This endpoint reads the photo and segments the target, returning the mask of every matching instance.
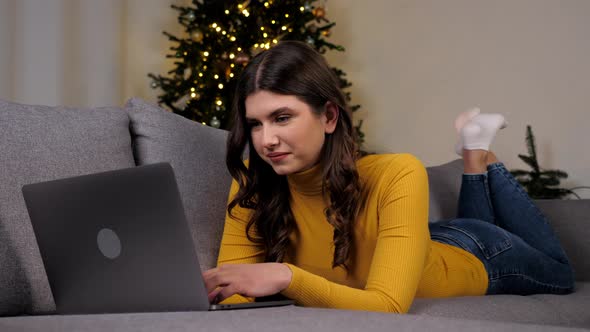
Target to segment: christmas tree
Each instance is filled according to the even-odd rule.
[[[556,188],[560,183],[560,179],[565,179],[569,176],[566,172],[559,170],[543,170],[539,165],[537,158],[535,139],[530,125],[527,125],[526,138],[526,142],[529,156],[520,154],[517,156],[532,169],[531,171],[521,170],[511,170],[511,173],[526,190],[531,198],[540,199],[558,199],[574,193],[570,189]]]
[[[174,112],[192,120],[218,128],[227,129],[230,109],[237,78],[252,57],[283,40],[296,40],[305,42],[323,55],[328,50],[345,51],[342,46],[333,44],[327,41],[331,28],[336,24],[327,19],[325,3],[314,0],[260,0],[233,1],[229,0],[194,0],[191,6],[170,6],[179,13],[178,21],[184,28],[184,36],[175,36],[167,32],[163,32],[173,44],[167,57],[176,59],[173,69],[169,71],[167,76],[149,73],[152,88],[161,90],[158,100],[160,105],[164,105]],[[342,70],[333,68],[350,103],[350,93],[345,90],[351,85]],[[362,121],[356,127],[360,144],[364,136],[360,129]],[[352,112],[358,111],[359,105],[352,105]]]

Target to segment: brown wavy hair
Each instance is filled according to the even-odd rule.
[[[239,190],[226,209],[233,218],[232,209],[237,206],[254,210],[247,225],[246,235],[252,242],[264,244],[266,262],[282,262],[289,247],[289,237],[295,226],[295,220],[290,207],[290,193],[286,176],[277,175],[270,165],[260,158],[252,145],[249,127],[246,118],[245,100],[250,95],[261,90],[283,95],[292,95],[309,105],[314,112],[319,115],[326,111],[325,107],[328,100],[339,108],[338,122],[333,134],[327,134],[321,154],[323,178],[322,188],[323,196],[329,198],[325,212],[328,221],[334,228],[333,241],[334,247],[333,268],[340,266],[349,270],[354,242],[354,226],[359,210],[362,189],[355,163],[359,156],[355,130],[352,121],[352,115],[340,88],[338,79],[323,57],[304,43],[293,41],[284,41],[254,57],[243,71],[237,83],[236,92],[234,96],[230,130],[227,143],[226,164],[231,175],[239,183]],[[247,168],[242,159],[248,146],[249,164]]]

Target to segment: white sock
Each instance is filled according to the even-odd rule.
[[[497,132],[501,129],[505,128],[507,125],[506,121],[503,115],[496,113],[483,113],[475,116],[466,124],[465,124],[461,130],[461,136],[463,143],[463,149],[472,150],[480,149],[489,151],[489,148]]]
[[[463,150],[463,141],[461,135],[461,130],[470,120],[481,112],[479,108],[475,107],[462,113],[455,119],[454,124],[456,130],[458,134],[458,140],[455,146],[455,152],[460,156],[462,156]]]

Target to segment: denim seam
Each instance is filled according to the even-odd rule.
[[[496,220],[492,202],[491,198],[491,194],[489,184],[487,171],[486,173],[476,174],[463,174],[463,181],[472,182],[483,182],[483,187],[485,194],[485,199],[487,203],[489,211],[493,212],[492,213],[490,223],[497,225]]]
[[[503,241],[501,245],[506,245],[506,246],[492,254],[491,255],[487,249],[486,251],[486,247],[477,237],[473,236],[469,233],[458,227],[451,226],[447,225],[441,225],[441,227],[448,228],[458,231],[464,234],[473,240],[479,248],[480,250],[483,254],[485,258],[489,260],[490,259],[502,253],[507,250],[512,248],[512,244],[508,239]]]
[[[495,212],[493,208],[493,204],[492,203],[490,190],[488,181],[488,177],[486,176],[483,181],[484,182],[484,186],[486,197],[485,197],[488,204],[488,208],[492,211],[492,218],[491,222],[494,224],[496,224],[496,219]]]
[[[474,174],[464,173],[463,175],[463,179],[469,181],[480,181],[486,178],[487,174],[487,173]]]
[[[447,240],[454,243],[462,249],[466,251],[470,252],[469,247],[465,245],[462,241],[460,241],[455,238],[451,236],[447,236],[439,234],[435,234],[437,235],[431,235],[431,239],[434,240],[438,239]],[[453,245],[445,242],[440,242],[442,243],[451,245]]]

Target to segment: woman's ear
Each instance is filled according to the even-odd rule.
[[[326,118],[325,129],[325,133],[328,134],[332,134],[335,130],[338,122],[339,112],[339,107],[335,104],[330,101],[328,101],[325,105],[325,113],[324,113]]]

